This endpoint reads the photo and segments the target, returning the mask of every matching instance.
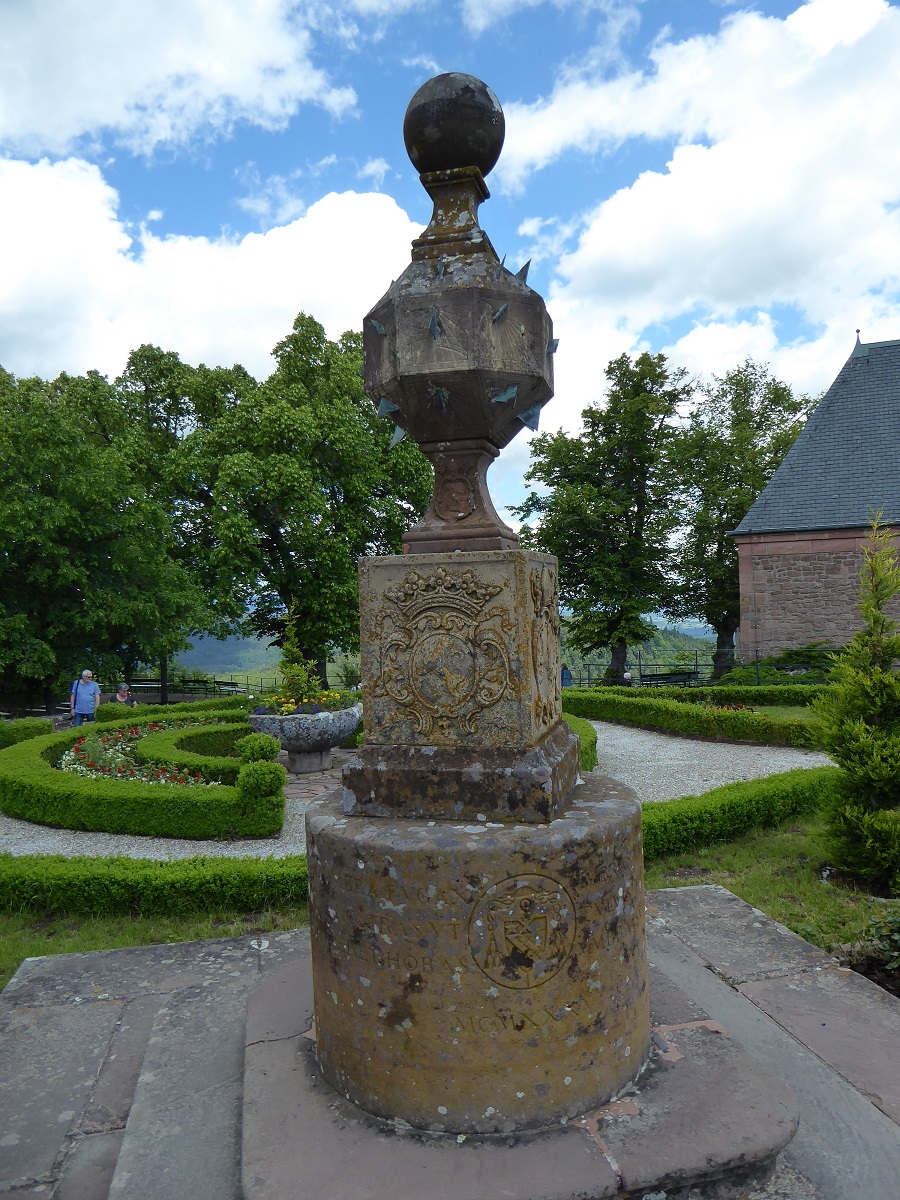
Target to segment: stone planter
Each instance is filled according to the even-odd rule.
[[[331,749],[339,744],[356,731],[362,716],[362,705],[358,704],[352,707],[340,710],[282,716],[272,714],[248,715],[248,722],[254,732],[269,734],[277,738],[288,753],[288,771],[294,774],[307,773],[325,769],[329,766]]]

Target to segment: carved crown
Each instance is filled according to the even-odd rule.
[[[412,569],[399,586],[385,591],[385,596],[399,607],[409,619],[415,619],[424,613],[438,609],[456,611],[471,620],[475,619],[487,603],[502,590],[501,586],[480,582],[472,569],[454,573],[440,566],[432,573],[424,575]]]

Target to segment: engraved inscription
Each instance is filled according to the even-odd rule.
[[[508,988],[531,988],[539,986],[554,976],[561,968],[571,952],[575,937],[575,910],[572,898],[562,884],[547,876],[528,874],[514,876],[489,887],[475,903],[469,920],[468,933],[470,949],[479,968],[494,982]]]
[[[489,604],[503,589],[498,585],[481,582],[473,570],[453,571],[441,567],[427,575],[411,569],[399,586],[385,591],[386,603],[377,618],[377,640],[380,645],[379,671],[373,689],[375,696],[387,695],[403,708],[417,733],[428,735],[436,725],[444,730],[454,723],[468,733],[477,733],[479,713],[514,692],[507,641],[514,625],[507,607]]]

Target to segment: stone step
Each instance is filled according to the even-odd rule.
[[[0,1194],[13,1197],[52,1196],[54,1200],[108,1200],[110,1195],[139,1200],[178,1196],[229,1198],[239,1196],[235,1114],[239,1112],[247,992],[263,972],[277,966],[306,932],[295,931],[259,939],[244,938],[26,959],[0,998]]]
[[[110,1200],[167,1200],[173,1197],[190,1197],[194,1200],[240,1200],[239,1172],[244,1036],[247,982],[238,976],[232,983],[211,987],[197,986],[174,993],[160,1006],[146,1048],[108,1195]]]

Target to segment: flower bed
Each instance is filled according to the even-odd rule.
[[[167,786],[119,777],[119,772],[97,775],[56,769],[60,760],[84,737],[84,727],[23,742],[0,751],[0,809],[9,816],[71,829],[185,838],[270,837],[282,828],[284,811],[284,768],[273,762],[238,763],[234,786]],[[160,723],[139,717],[118,726],[127,729],[143,729]],[[187,720],[175,736],[200,723]],[[215,714],[205,719],[215,724]]]
[[[194,786],[215,781],[207,780],[199,769],[190,770],[185,766],[179,767],[172,763],[155,761],[141,744],[157,733],[167,733],[172,731],[174,723],[154,721],[144,726],[130,725],[121,727],[88,729],[56,762],[57,769],[74,773],[87,778],[105,777],[168,786]],[[185,720],[177,722],[176,735],[184,730]]]
[[[134,751],[140,761],[162,763],[172,770],[198,774],[209,783],[235,784],[241,765],[241,759],[233,756],[237,742],[251,734],[251,728],[245,721],[200,728],[194,726],[151,733],[137,742]]]

